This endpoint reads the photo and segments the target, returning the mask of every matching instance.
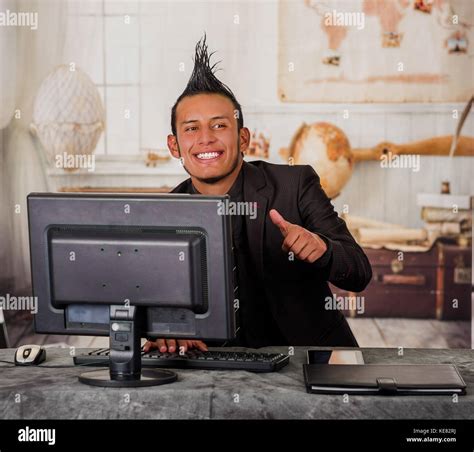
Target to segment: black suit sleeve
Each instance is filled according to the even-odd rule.
[[[300,215],[303,221],[303,226],[310,231],[319,235],[326,243],[328,248],[325,254],[311,265],[326,276],[326,280],[338,287],[345,290],[356,292],[363,291],[372,277],[371,266],[365,254],[350,233],[343,219],[340,218],[321,186],[319,177],[311,166],[305,164],[301,169],[298,191],[298,206]]]

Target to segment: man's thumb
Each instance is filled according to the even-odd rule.
[[[269,213],[272,221],[280,230],[285,238],[288,233],[288,227],[290,223],[286,221],[276,209],[271,209]]]

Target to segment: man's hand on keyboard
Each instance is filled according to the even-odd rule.
[[[199,340],[185,340],[165,339],[157,339],[154,341],[147,341],[142,349],[146,353],[157,348],[161,353],[168,352],[172,353],[181,351],[185,353],[190,349],[196,348],[202,351],[208,351],[207,345],[203,342]]]

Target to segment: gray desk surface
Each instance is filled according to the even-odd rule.
[[[92,387],[78,383],[77,376],[88,369],[83,367],[74,367],[61,369],[42,369],[34,367],[5,368],[6,364],[0,363],[0,418],[6,419],[258,419],[474,419],[474,350],[405,349],[402,357],[398,356],[398,349],[362,349],[366,363],[456,363],[467,385],[467,395],[459,397],[456,404],[452,396],[350,396],[346,402],[342,395],[319,395],[306,393],[303,381],[302,368],[307,347],[295,347],[290,364],[279,372],[268,374],[255,374],[243,371],[232,371],[178,370],[178,381],[168,385],[146,388],[131,388],[117,389]],[[73,362],[68,349],[48,349],[46,365],[67,365]],[[0,350],[0,359],[12,361],[14,349]],[[267,347],[259,351],[277,351],[288,353],[288,347]],[[75,350],[79,354],[85,350]]]

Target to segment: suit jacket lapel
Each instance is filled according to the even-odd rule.
[[[175,188],[170,191],[170,193],[187,193],[192,194],[193,192],[191,188],[191,178],[189,178],[178,184]]]
[[[267,213],[268,200],[270,196],[271,190],[270,186],[266,182],[265,174],[257,167],[244,161],[243,168],[244,190],[244,201],[249,202],[255,202],[257,207],[256,212],[256,218],[252,219],[248,216],[245,217],[247,232],[247,237],[249,245],[249,250],[254,260],[260,279],[263,280],[263,252],[264,229]]]

